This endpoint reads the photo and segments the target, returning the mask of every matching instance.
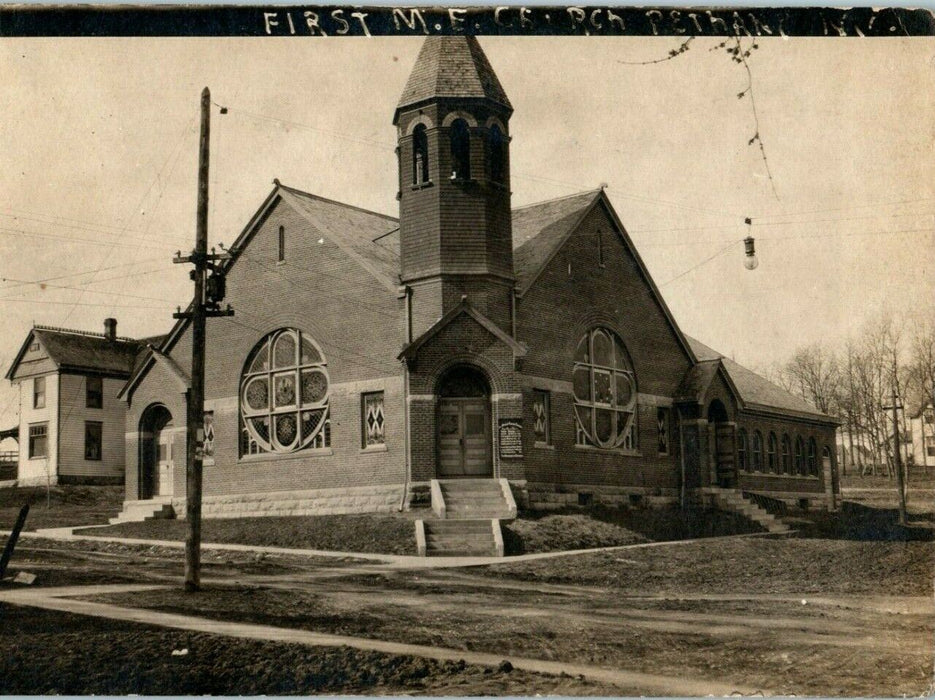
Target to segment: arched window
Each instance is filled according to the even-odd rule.
[[[505,157],[504,140],[502,132],[496,123],[490,129],[488,135],[488,158],[490,174],[490,179],[494,182],[499,183],[503,183],[505,178]]]
[[[801,436],[797,436],[795,442],[795,473],[801,475],[806,474],[805,449],[804,442]]]
[[[791,441],[788,434],[783,434],[781,445],[782,455],[782,473],[787,474],[792,474]]]
[[[763,471],[763,444],[762,435],[759,430],[753,432],[752,449],[752,471],[759,472]]]
[[[810,438],[808,442],[807,461],[808,474],[811,476],[818,476],[819,473],[817,459],[817,445],[814,438]]]
[[[574,356],[573,377],[577,444],[606,448],[636,449],[635,420],[637,392],[634,373],[622,341],[613,331],[605,328],[597,328],[588,332],[579,342]]]
[[[282,328],[266,337],[253,349],[240,382],[241,454],[274,453],[288,453],[309,448],[330,446],[329,401],[329,380],[324,357],[317,345],[299,330]]]
[[[742,428],[737,431],[737,466],[739,470],[746,471],[748,467],[747,460],[747,433],[745,429]]]
[[[429,182],[428,142],[426,126],[423,124],[418,124],[413,131],[413,185],[420,185]]]
[[[774,432],[770,432],[768,436],[767,447],[767,470],[772,473],[775,473],[779,471],[778,456],[778,443],[776,435]]]
[[[449,126],[451,153],[451,164],[452,170],[451,179],[470,179],[470,136],[468,124],[465,120],[458,118]]]

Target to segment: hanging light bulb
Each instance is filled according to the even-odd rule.
[[[755,239],[751,236],[749,236],[744,239],[745,251],[745,258],[744,265],[747,270],[753,270],[757,268],[758,264],[758,260],[755,251]]]

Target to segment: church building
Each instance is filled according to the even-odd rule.
[[[522,509],[596,503],[639,505],[710,503],[714,492],[729,490],[804,506],[835,507],[835,420],[681,332],[603,188],[518,208],[511,207],[510,154],[511,102],[475,37],[427,37],[392,117],[398,134],[398,219],[321,197],[278,182],[235,241],[226,265],[227,297],[236,315],[207,323],[204,498],[205,517],[386,511],[431,504],[436,510],[446,484],[487,481]],[[126,484],[128,505],[170,505],[184,516],[186,447],[184,432],[191,352],[189,322],[181,319],[161,341],[145,350],[120,395],[126,403]]]

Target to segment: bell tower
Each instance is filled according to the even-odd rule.
[[[435,36],[426,38],[395,111],[394,120],[398,136],[400,223],[400,281],[411,290],[413,336],[417,336],[465,297],[470,304],[509,333],[511,325],[511,307],[514,281],[511,224],[508,123],[513,108],[476,38],[469,36]]]

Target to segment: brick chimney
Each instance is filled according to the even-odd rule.
[[[106,318],[104,321],[104,337],[109,341],[115,341],[117,337],[116,331],[117,327],[117,320],[114,318]]]

